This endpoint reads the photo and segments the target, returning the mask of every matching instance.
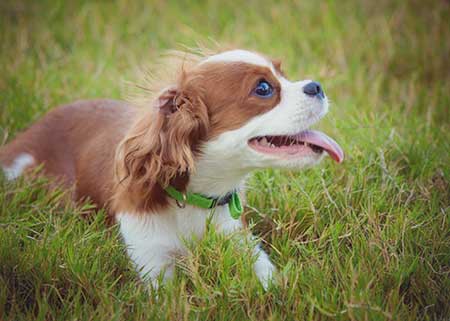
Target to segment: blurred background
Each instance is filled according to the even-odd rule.
[[[171,319],[195,318],[232,319],[335,319],[404,320],[449,318],[449,208],[450,2],[445,0],[411,1],[366,0],[318,1],[117,1],[6,1],[0,2],[0,144],[5,143],[51,108],[78,99],[105,97],[124,99],[141,71],[167,50],[199,46],[239,47],[260,51],[281,61],[289,79],[313,79],[321,82],[331,102],[330,113],[319,125],[346,150],[346,161],[341,167],[328,162],[305,173],[270,170],[258,172],[250,179],[247,214],[283,275],[283,287],[271,294],[247,295],[239,284],[252,278],[246,274],[230,281],[231,289],[223,282],[219,290],[223,296],[213,295],[217,280],[206,270],[195,271],[206,281],[200,285],[187,280],[173,288],[159,306],[146,309],[144,293],[137,299],[125,284],[135,282],[131,274],[116,282],[116,277],[129,273],[123,259],[109,279],[98,276],[97,288],[83,283],[78,270],[69,275],[59,270],[59,264],[70,264],[67,254],[57,245],[49,250],[41,235],[54,235],[58,243],[58,224],[74,232],[73,239],[84,233],[99,233],[101,226],[85,226],[66,217],[56,223],[45,215],[25,219],[26,224],[43,226],[36,243],[29,243],[29,231],[7,224],[23,220],[23,213],[54,211],[54,200],[36,202],[11,196],[5,185],[0,191],[4,243],[0,266],[1,280],[6,284],[0,292],[0,303],[6,316],[19,319],[39,315],[43,302],[50,302],[43,315],[47,320],[61,316],[117,316],[144,319],[150,316]],[[41,253],[32,268],[10,254],[13,249],[24,256]],[[62,261],[46,265],[44,257],[58,255]],[[197,259],[207,265],[210,260],[199,247]],[[204,242],[218,246],[212,235]],[[50,271],[46,282],[42,281],[42,271]],[[98,264],[108,271],[108,260]],[[77,282],[84,284],[78,297]],[[252,282],[248,289],[252,291],[258,286]],[[215,261],[226,260],[226,254]],[[91,261],[86,258],[87,270]],[[120,248],[113,254],[120,256]]]

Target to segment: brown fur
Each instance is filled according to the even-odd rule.
[[[209,122],[207,108],[195,93],[180,87],[171,94],[167,92],[162,94],[170,96],[158,99],[158,104],[144,114],[132,128],[118,148],[116,162],[117,182],[113,204],[114,211],[123,211],[146,212],[158,209],[167,203],[162,187],[172,184],[181,190],[185,190],[188,180],[188,173],[194,170],[194,155],[198,151],[200,142],[205,139]]]
[[[210,130],[208,134],[208,140],[216,137],[222,133],[231,130],[239,128],[256,116],[267,112],[279,103],[281,86],[278,81],[269,69],[265,67],[233,62],[234,63],[206,63],[195,70],[191,75],[192,79],[190,86],[194,88],[199,88],[203,99],[208,108],[210,116]],[[275,93],[271,98],[263,99],[252,95],[252,91],[257,84],[261,79],[265,79],[271,83],[275,89]]]
[[[0,163],[7,166],[11,164],[18,155],[25,152],[32,155],[35,160],[35,165],[43,164],[43,173],[61,182],[68,187],[75,184],[75,199],[89,198],[102,207],[109,199],[113,182],[113,169],[114,151],[126,132],[130,128],[130,124],[137,115],[137,110],[124,102],[109,100],[93,100],[91,101],[80,101],[57,108],[53,110],[23,133],[19,134],[12,142],[0,148]]]
[[[167,206],[167,197],[162,188],[170,184],[181,190],[186,189],[190,173],[195,172],[195,158],[201,151],[201,144],[229,130],[237,129],[254,117],[266,112],[278,104],[280,100],[280,84],[268,68],[242,63],[203,63],[180,71],[178,78],[155,99],[145,105],[143,110],[122,102],[106,100],[82,101],[60,107],[52,111],[13,141],[0,149],[0,163],[7,166],[22,152],[30,153],[38,164],[44,163],[44,174],[60,179],[68,186],[75,184],[75,199],[89,198],[102,207],[109,205],[111,212],[125,211],[147,213]],[[270,81],[276,90],[272,98],[262,99],[252,95],[252,90],[262,78]]]

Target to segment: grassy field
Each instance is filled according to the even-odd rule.
[[[258,50],[282,59],[288,76],[293,79],[311,78],[321,81],[332,103],[329,114],[319,126],[341,143],[346,152],[346,160],[341,166],[326,160],[317,168],[302,172],[268,170],[255,173],[249,182],[247,215],[279,270],[278,284],[264,293],[252,271],[250,249],[210,230],[200,244],[190,245],[191,257],[179,262],[175,280],[151,296],[139,281],[126,256],[116,227],[105,227],[103,212],[88,221],[80,217],[89,211],[89,205],[75,207],[62,203],[62,192],[47,193],[44,180],[8,183],[0,178],[0,320],[420,320],[450,320],[450,230],[449,226],[450,174],[450,115],[450,7],[448,1],[286,1],[275,5],[267,1],[159,1],[155,2],[107,1],[6,1],[0,2],[0,144],[8,141],[54,106],[81,98],[107,97],[123,99],[142,66],[149,64],[165,50],[214,42]]]

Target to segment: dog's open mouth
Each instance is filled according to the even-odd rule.
[[[259,152],[267,154],[275,154],[295,156],[305,156],[313,154],[322,154],[324,151],[328,153],[330,157],[339,163],[343,161],[344,157],[344,154],[340,146],[331,138],[321,132],[313,130],[306,130],[297,134],[291,135],[267,136],[261,136],[255,137],[249,140],[249,146]]]

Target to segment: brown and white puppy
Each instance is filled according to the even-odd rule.
[[[343,151],[332,139],[319,132],[307,129],[326,114],[328,109],[327,99],[318,83],[308,80],[293,82],[286,79],[277,64],[259,54],[243,50],[234,50],[200,58],[188,68],[180,69],[170,84],[143,110],[119,101],[105,100],[82,101],[56,108],[14,140],[0,149],[0,163],[8,179],[14,179],[27,169],[43,164],[43,173],[74,189],[74,199],[89,198],[101,207],[105,207],[118,223],[129,254],[143,278],[153,283],[161,272],[166,279],[173,273],[174,259],[172,255],[186,249],[183,240],[192,236],[201,237],[205,230],[205,223],[209,216],[218,230],[227,233],[243,228],[241,220],[232,218],[227,206],[217,206],[213,211],[190,205],[180,208],[163,189],[169,185],[179,190],[219,198],[234,190],[242,190],[246,176],[253,170],[267,167],[300,168],[316,164],[327,154],[340,163],[343,159]],[[266,289],[275,270],[268,257],[258,246],[253,252],[257,256],[254,270]]]

